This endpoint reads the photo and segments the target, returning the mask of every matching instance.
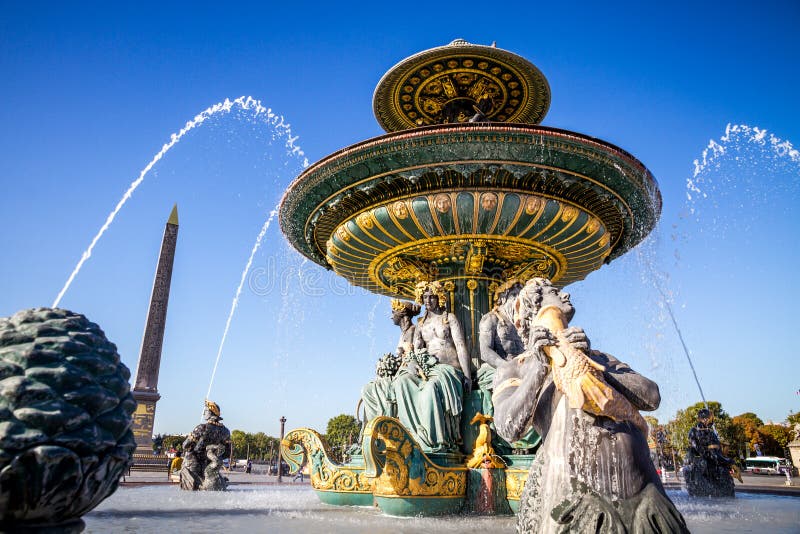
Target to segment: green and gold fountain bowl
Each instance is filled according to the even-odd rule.
[[[311,166],[288,187],[280,206],[280,224],[289,241],[301,254],[369,291],[396,297],[413,297],[413,285],[420,280],[438,279],[453,291],[472,291],[480,284],[485,299],[495,285],[512,278],[524,281],[534,276],[545,276],[561,287],[578,280],[634,247],[652,230],[661,212],[661,196],[652,174],[634,157],[609,143],[572,132],[530,124],[454,123],[394,132],[344,148]]]

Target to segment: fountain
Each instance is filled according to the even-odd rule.
[[[468,423],[478,415],[492,417],[498,384],[493,371],[518,360],[525,338],[508,341],[515,325],[502,305],[513,306],[515,293],[527,280],[543,278],[561,288],[580,279],[636,246],[656,226],[662,202],[655,178],[637,159],[615,146],[584,135],[539,125],[550,104],[549,85],[540,71],[528,61],[506,50],[458,41],[404,59],[385,74],[375,90],[373,106],[377,120],[388,133],[341,150],[308,167],[288,188],[279,208],[280,227],[292,245],[307,258],[371,292],[425,304],[425,312],[417,323],[412,342],[397,353],[404,361],[394,377],[379,376],[364,393],[370,419],[362,430],[361,453],[342,466],[328,460],[324,440],[307,428],[288,433],[281,452],[295,469],[306,462],[312,463],[312,484],[324,503],[362,504],[372,499],[383,511],[395,515],[428,515],[480,509],[474,496],[486,493],[486,488],[469,488],[468,480],[501,486],[510,507],[516,511],[540,437],[529,427],[507,438],[520,440],[510,444],[498,437],[490,420],[491,443],[504,467],[488,462],[481,476],[471,476],[465,455],[472,454],[478,431]],[[633,426],[642,419],[637,410],[607,387],[617,421]],[[506,333],[497,344],[483,339],[494,331]],[[571,331],[569,342],[586,343],[585,335]],[[595,415],[607,416],[601,400]],[[659,481],[652,486],[663,496]]]
[[[220,407],[215,403],[206,399],[204,414],[206,422],[196,426],[183,443],[183,448],[185,456],[179,473],[181,489],[192,491],[224,491],[228,484],[228,478],[220,476],[221,460],[226,457],[230,446],[230,432],[221,422]]]
[[[689,432],[689,448],[687,452],[687,471],[686,475],[688,492],[690,496],[734,497],[735,492],[733,478],[730,472],[731,466],[735,465],[734,461],[722,454],[720,441],[711,423],[712,417],[710,409],[704,408],[698,411],[697,423]]]

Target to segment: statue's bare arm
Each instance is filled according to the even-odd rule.
[[[413,337],[413,346],[414,350],[422,349],[426,347],[424,340],[422,336],[422,325],[418,323],[415,329]]]
[[[497,317],[492,313],[488,313],[481,318],[479,329],[479,335],[480,355],[480,359],[496,369],[501,363],[505,361],[493,348],[494,335],[497,323]]]
[[[526,434],[532,425],[538,395],[550,369],[532,354],[524,353],[522,355],[509,361],[502,361],[497,368],[494,383],[495,394],[491,397],[494,403],[495,412],[494,421],[498,434],[510,442],[517,441]],[[520,366],[519,359],[523,357],[523,362]]]
[[[593,350],[588,354],[596,361],[606,366],[604,376],[609,385],[621,393],[639,410],[650,411],[656,410],[660,404],[660,393],[657,383],[637,373],[626,364],[607,354]]]
[[[448,322],[449,322],[451,335],[455,346],[461,368],[465,378],[465,394],[471,393],[471,385],[470,360],[462,327],[454,314],[449,313]]]

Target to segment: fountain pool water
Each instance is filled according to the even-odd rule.
[[[441,518],[399,518],[383,515],[377,508],[330,506],[321,503],[308,485],[261,486],[251,485],[233,485],[228,492],[183,492],[176,486],[159,485],[121,489],[84,517],[87,533],[129,532],[149,533],[187,530],[187,524],[192,524],[192,532],[267,532],[306,533],[312,531],[335,533],[390,533],[465,532],[470,531],[515,532],[515,518],[508,516],[464,516]],[[758,532],[762,534],[800,531],[800,498],[746,493],[737,493],[736,499],[690,499],[685,491],[671,490],[667,492],[683,515],[692,533]]]

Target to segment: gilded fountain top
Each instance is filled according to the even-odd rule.
[[[377,120],[386,131],[391,132],[436,124],[485,121],[538,124],[546,114],[550,103],[550,90],[546,78],[532,63],[517,55],[494,46],[477,45],[458,39],[447,45],[427,50],[404,59],[387,72],[378,84],[373,97],[373,107]]]
[[[309,259],[339,274],[356,286],[392,297],[412,298],[417,282],[437,280],[448,287],[451,309],[469,309],[475,317],[463,318],[469,338],[473,321],[490,308],[492,291],[505,280],[547,277],[560,287],[581,279],[638,244],[653,229],[661,212],[661,198],[655,178],[636,158],[614,145],[589,136],[539,125],[550,104],[550,90],[544,75],[526,59],[502,49],[455,40],[448,45],[420,52],[396,64],[379,82],[372,102],[377,119],[388,133],[339,150],[306,169],[288,188],[279,208],[281,229],[295,248]]]

